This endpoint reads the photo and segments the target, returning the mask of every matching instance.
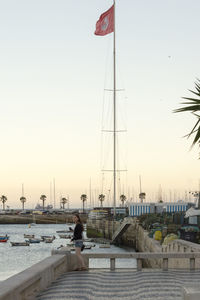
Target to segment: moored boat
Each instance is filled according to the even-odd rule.
[[[54,239],[55,238],[45,238],[44,242],[47,243],[52,243]]]
[[[30,239],[26,242],[30,242],[31,244],[36,243],[40,243],[42,241],[39,239]]]
[[[0,239],[0,243],[6,243],[8,240],[9,239]]]
[[[53,239],[53,240],[57,237],[53,236],[41,236],[41,240],[44,241],[46,240],[44,239]]]
[[[67,239],[71,239],[72,236],[70,235],[63,234],[59,234],[59,237],[62,238]]]
[[[28,238],[31,239],[35,237],[35,235],[25,234],[24,233],[24,238]]]
[[[47,238],[52,238],[52,236],[41,236],[41,240],[43,241]]]
[[[56,233],[72,233],[74,231],[72,230],[63,230],[59,231],[56,231]]]
[[[26,241],[24,242],[10,242],[12,246],[29,246],[30,244],[30,243]]]
[[[4,236],[0,236],[0,242],[7,242],[7,241],[9,238],[9,236],[5,235]]]

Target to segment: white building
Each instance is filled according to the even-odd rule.
[[[178,202],[174,202],[152,203],[130,203],[129,208],[129,216],[139,216],[144,214],[155,213],[160,213],[165,212],[170,213],[179,212],[183,212],[187,210],[189,206],[189,202],[179,201]]]

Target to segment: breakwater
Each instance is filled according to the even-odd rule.
[[[60,215],[54,214],[50,215],[4,215],[0,215],[0,224],[27,224],[31,223],[42,224],[60,224],[73,223],[73,214],[62,214]],[[86,223],[87,221],[87,216],[86,214],[82,214],[81,217],[83,223]]]

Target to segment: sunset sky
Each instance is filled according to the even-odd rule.
[[[0,166],[0,194],[8,197],[7,205],[12,208],[21,206],[19,199],[23,183],[27,200],[26,207],[33,208],[39,200],[41,194],[47,195],[47,202],[50,203],[50,185],[55,177],[56,187],[56,205],[58,209],[60,196],[70,196],[70,207],[80,207],[80,194],[85,193],[89,196],[89,186],[91,177],[92,201],[96,204],[95,197],[102,192],[111,197],[107,199],[111,204],[112,192],[111,172],[107,172],[102,176],[101,169],[112,169],[112,139],[109,133],[101,134],[101,129],[111,129],[112,123],[111,111],[112,95],[103,89],[112,89],[112,34],[102,37],[94,35],[95,25],[100,15],[112,5],[111,0],[10,0],[6,1],[0,0],[0,131],[1,135]],[[118,193],[123,193],[137,200],[139,191],[139,176],[141,175],[143,191],[147,193],[147,201],[157,201],[158,189],[162,189],[164,201],[188,197],[187,192],[198,189],[200,170],[199,150],[196,146],[190,151],[192,139],[182,138],[192,129],[197,119],[188,113],[174,114],[173,110],[179,107],[183,96],[191,96],[189,89],[194,90],[194,83],[200,76],[200,41],[199,36],[200,20],[199,16],[200,0],[138,0],[116,0],[117,86],[124,91],[118,93],[118,129],[127,129],[127,133],[120,133],[118,144],[118,168],[128,170],[120,175]]]

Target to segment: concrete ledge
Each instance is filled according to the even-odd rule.
[[[59,276],[66,271],[66,255],[56,255],[47,258],[44,260],[21,272],[15,275],[0,283],[0,300],[30,300],[35,299],[35,297],[39,292],[43,290],[50,285],[52,281],[53,281]]]
[[[145,252],[142,253],[138,252],[135,252],[131,253],[89,253],[83,254],[84,257],[91,258],[126,258],[145,259],[152,259],[177,258],[183,259],[184,258],[188,259],[193,258],[200,258],[200,252],[189,252],[185,253],[173,252],[167,253],[157,252],[159,253]]]
[[[200,298],[200,288],[196,286],[194,287],[183,287],[183,299],[186,300],[199,300]]]

